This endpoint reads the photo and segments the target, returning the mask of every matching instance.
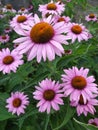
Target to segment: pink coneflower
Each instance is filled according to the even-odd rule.
[[[18,66],[23,64],[22,55],[18,54],[20,53],[18,52],[15,50],[14,49],[11,53],[9,49],[10,48],[5,48],[7,49],[2,49],[2,51],[0,51],[0,71],[3,71],[3,74],[8,73],[12,72],[10,71],[16,72],[16,71],[18,67]]]
[[[23,28],[27,28],[25,27],[29,26],[29,23],[32,23],[33,19],[32,13],[28,14],[20,14],[22,15],[19,14],[14,17],[10,23],[10,25],[13,29],[18,31],[18,29]]]
[[[57,22],[61,22],[64,21],[64,23],[69,23],[71,19],[69,18],[71,17],[65,16],[58,16],[60,15],[56,16],[56,20]]]
[[[51,109],[52,108],[57,111],[57,110],[61,109],[59,107],[59,105],[63,105],[64,104],[62,98],[63,96],[60,84],[59,83],[58,81],[56,84],[56,82],[46,78],[46,79],[40,82],[39,85],[40,86],[36,86],[36,90],[34,93],[33,91],[34,99],[39,100],[38,105],[37,103],[37,107],[39,107],[39,111],[42,112],[43,112],[47,111],[48,115],[50,113]]]
[[[98,118],[93,118],[95,119],[89,119],[88,124],[91,124],[98,127]]]
[[[29,11],[31,11],[33,9],[33,5],[29,5],[27,9]]]
[[[9,35],[7,34],[3,34],[5,35],[1,35],[0,38],[0,42],[3,43],[7,43],[10,39]]]
[[[12,28],[10,27],[6,27],[4,30],[5,33],[9,33],[12,32]]]
[[[39,5],[39,9],[38,9],[41,13],[42,11],[43,16],[44,15],[48,13],[50,14],[61,15],[61,13],[65,10],[65,6],[62,2],[60,5],[60,2],[55,2],[51,1],[50,3],[43,5]]]
[[[11,112],[13,113],[11,114],[15,114],[15,112],[18,116],[22,113],[25,113],[24,109],[26,109],[26,107],[29,103],[28,98],[29,97],[22,92],[18,92],[18,91],[14,93],[11,93],[11,97],[10,97],[5,101],[9,104],[6,105],[6,108],[8,108],[8,111]]]
[[[67,36],[65,36],[72,40],[72,43],[74,43],[77,38],[78,42],[81,42],[83,40],[87,41],[89,38],[89,34],[90,34],[88,30],[87,31],[86,27],[81,24],[75,23],[69,23],[67,26],[67,27],[65,31],[66,33],[67,31]]]
[[[47,57],[48,58],[50,62],[51,61],[55,59],[55,54],[59,55],[57,56],[62,56],[62,53],[64,53],[64,50],[61,44],[63,43],[65,44],[69,44],[66,42],[66,38],[62,33],[65,31],[66,27],[63,22],[56,23],[52,25],[51,22],[52,21],[53,21],[51,16],[48,17],[40,20],[38,16],[36,14],[34,17],[34,22],[33,22],[31,27],[30,25],[28,29],[27,27],[27,32],[25,29],[24,32],[17,30],[17,33],[21,35],[26,36],[17,39],[12,42],[17,43],[22,43],[18,46],[17,50],[19,50],[21,54],[22,53],[28,53],[28,61],[32,60],[33,58],[37,57],[37,61],[40,62],[42,58],[45,62]]]
[[[92,14],[87,15],[85,18],[86,21],[97,21],[97,16],[96,15],[92,13]]]
[[[29,13],[28,10],[29,9],[27,9],[23,7],[19,9],[18,12],[18,13],[22,14]]]
[[[89,71],[89,69],[84,69],[82,66],[79,70],[77,67],[73,67],[71,70],[71,68],[67,69],[64,70],[65,73],[62,76],[62,78],[63,84],[62,84],[64,88],[64,93],[65,91],[64,95],[67,96],[71,95],[70,96],[70,100],[73,101],[73,100],[75,101],[79,101],[80,95],[84,96],[83,97],[84,102],[85,102],[90,99],[93,95],[95,93],[97,93],[98,95],[98,88],[96,86],[98,85],[94,83],[95,79],[93,76],[87,76]]]
[[[16,13],[16,10],[12,8],[14,7],[10,4],[8,4],[3,7],[5,8],[2,8],[2,11],[5,12],[9,12]]]
[[[76,107],[77,113],[79,117],[82,113],[83,113],[86,117],[88,113],[90,113],[94,115],[94,114],[96,111],[94,107],[94,106],[98,106],[98,100],[97,100],[94,98],[92,98],[88,100],[85,102],[84,101],[83,97],[84,96],[80,95],[80,98],[78,102],[76,101],[71,101],[71,106]]]

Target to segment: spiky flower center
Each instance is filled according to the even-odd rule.
[[[7,38],[6,35],[3,35],[2,38],[3,39],[5,40]]]
[[[30,38],[31,38],[33,42],[41,44],[39,43],[42,43],[43,44],[49,41],[54,35],[54,31],[53,27],[49,24],[45,22],[41,22],[39,23],[38,23],[32,27],[30,34]]]
[[[85,88],[87,83],[85,78],[81,76],[76,76],[72,79],[71,83],[73,87],[74,88],[80,90],[84,89]]]
[[[23,7],[19,10],[24,11],[26,9]]]
[[[73,27],[71,29],[72,32],[76,34],[80,34],[82,31],[82,30],[81,26],[77,25],[73,25]]]
[[[21,105],[22,102],[20,98],[15,98],[13,101],[13,106],[17,108]]]
[[[66,20],[62,17],[60,17],[57,22],[61,22]]]
[[[94,18],[96,16],[93,14],[89,14],[89,18]]]
[[[50,90],[45,90],[43,94],[43,98],[48,101],[49,101],[53,100],[55,96],[55,92],[53,90],[49,89]]]
[[[85,105],[84,100],[82,95],[80,95],[79,104],[81,105]]]
[[[17,21],[18,23],[22,23],[26,21],[27,20],[26,16],[22,15],[20,15],[19,17],[18,15]]]
[[[56,10],[57,8],[57,7],[54,3],[50,3],[47,5],[47,9],[50,10]]]
[[[7,4],[6,7],[6,9],[10,9],[11,10],[13,8],[11,4]]]
[[[12,56],[8,55],[9,56],[5,56],[3,60],[3,63],[7,65],[12,64],[10,63],[14,62],[14,58]]]

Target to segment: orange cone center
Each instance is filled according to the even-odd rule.
[[[55,96],[55,92],[52,90],[46,90],[43,94],[44,99],[48,101],[49,101],[53,100]]]
[[[22,23],[26,21],[27,19],[25,16],[21,15],[22,16],[18,16],[17,21],[18,23]]]
[[[73,88],[80,90],[84,89],[85,88],[87,83],[85,78],[81,76],[75,76],[72,80],[71,85],[72,83]]]
[[[9,55],[9,56],[4,57],[3,62],[3,63],[7,65],[11,64],[14,60],[14,58],[13,57]]]
[[[17,98],[13,100],[13,106],[17,108],[21,105],[22,102],[21,101],[19,98]]]
[[[47,9],[50,10],[56,10],[57,8],[57,6],[53,3],[51,3],[47,5]]]
[[[79,34],[83,31],[82,30],[81,26],[77,25],[74,25],[71,29],[73,33],[78,34]]]
[[[47,43],[50,39],[51,41],[51,39],[54,35],[54,31],[53,27],[49,24],[45,22],[42,22],[38,23],[32,27],[30,34],[30,36],[33,42],[41,44],[40,43],[41,43],[44,44],[42,43]]]

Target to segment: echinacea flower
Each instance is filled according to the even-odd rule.
[[[14,17],[10,23],[10,25],[13,29],[19,31],[17,30],[23,27],[29,26],[29,22],[30,24],[33,20],[33,18],[32,13],[28,14],[18,14]]]
[[[87,15],[85,18],[86,21],[97,21],[97,16],[95,14],[91,13],[92,14]]]
[[[71,17],[65,16],[58,16],[60,15],[56,16],[56,20],[57,22],[61,22],[64,21],[64,23],[69,23],[71,19],[69,18]]]
[[[98,127],[98,118],[93,118],[95,119],[89,119],[88,124],[91,124]]]
[[[79,43],[80,42],[83,40],[87,41],[90,37],[89,36],[90,32],[89,34],[89,30],[85,29],[87,28],[81,24],[75,23],[68,23],[67,26],[66,30],[65,30],[67,34],[67,36],[65,36],[72,40],[72,43],[74,43],[77,39]]]
[[[25,110],[28,104],[29,106],[28,96],[23,93],[24,92],[18,92],[18,91],[14,93],[12,91],[11,95],[12,96],[7,99],[6,100],[7,103],[6,108],[8,108],[8,112],[12,112],[12,114],[16,114],[15,113],[19,116],[21,113],[25,113],[24,108]]]
[[[19,54],[20,53],[15,50],[10,51],[9,48],[5,48],[7,49],[2,49],[0,52],[0,71],[4,72],[3,73],[3,74],[8,73],[12,72],[10,71],[16,72],[16,71],[18,67],[18,66],[23,64],[22,56],[23,55]]]
[[[27,9],[29,11],[31,11],[33,9],[33,5],[29,5]]]
[[[93,97],[94,92],[96,94],[98,94],[98,91],[97,84],[94,83],[95,79],[94,76],[88,76],[89,69],[88,68],[84,69],[82,66],[79,70],[77,67],[72,67],[72,70],[71,68],[67,69],[64,70],[65,73],[62,75],[62,79],[63,83],[62,84],[64,88],[64,93],[65,97],[70,96],[70,100],[73,101],[79,101],[80,95],[84,96],[83,97],[84,102],[88,102],[86,101],[88,100],[92,97]]]
[[[2,43],[6,43],[10,40],[10,36],[7,34],[3,34],[5,35],[0,35],[0,42]]]
[[[40,62],[43,57],[44,62],[45,60],[46,62],[46,58],[48,58],[50,62],[51,61],[55,59],[55,54],[59,55],[57,56],[62,56],[63,52],[64,54],[64,48],[63,50],[62,44],[68,44],[68,42],[66,42],[66,38],[64,34],[61,34],[65,31],[66,27],[63,22],[56,23],[52,25],[52,23],[53,21],[51,16],[48,17],[40,20],[38,16],[36,14],[34,17],[34,23],[32,20],[32,26],[30,26],[22,31],[23,30],[16,30],[18,34],[22,35],[25,37],[21,37],[13,41],[15,43],[20,43],[20,44],[17,48],[17,50],[21,53],[27,53],[28,58],[28,62],[36,57],[37,57],[37,61]]]
[[[5,8],[2,8],[2,11],[5,12],[9,12],[16,13],[16,10],[12,8],[14,7],[10,4],[8,4],[3,7]]]
[[[71,104],[70,105],[74,107],[76,107],[77,113],[79,117],[81,114],[84,114],[86,117],[88,113],[91,113],[93,116],[96,111],[95,107],[93,106],[98,106],[98,100],[96,99],[94,98],[96,97],[94,97],[90,99],[85,102],[84,101],[83,97],[81,94],[78,102],[76,101],[71,101]]]
[[[12,32],[12,28],[10,27],[6,27],[4,30],[5,33],[9,33]]]
[[[19,15],[20,14],[30,13],[27,11],[29,10],[23,7],[21,7],[18,11]]]
[[[48,115],[51,111],[51,107],[52,108],[57,111],[60,109],[59,106],[59,105],[63,105],[64,104],[62,98],[63,96],[61,87],[59,83],[59,82],[52,81],[51,79],[47,79],[46,77],[46,79],[40,82],[39,85],[39,86],[34,87],[37,89],[35,90],[37,91],[33,92],[34,97],[33,95],[34,99],[39,100],[38,105],[37,103],[37,107],[39,107],[39,111],[42,112],[43,112],[47,111]]]
[[[61,12],[62,14],[65,9],[65,5],[62,3],[60,4],[59,2],[55,2],[51,1],[50,3],[42,5],[39,5],[39,9],[38,9],[42,14],[43,16],[47,14],[47,13],[57,15],[61,15]]]

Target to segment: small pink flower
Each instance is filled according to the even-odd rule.
[[[52,108],[57,111],[57,110],[61,109],[59,107],[59,105],[63,105],[64,104],[62,98],[63,96],[61,87],[58,81],[56,84],[56,82],[46,78],[46,79],[40,82],[39,84],[40,85],[35,87],[36,89],[36,90],[34,93],[33,91],[34,99],[39,100],[38,105],[37,103],[37,107],[39,107],[39,111],[42,112],[43,112],[47,111],[48,115],[50,113],[51,109]]]
[[[58,22],[62,22],[62,21],[66,24],[70,22],[71,18],[70,20],[70,17],[66,16],[61,16],[57,15],[56,17],[55,15],[55,21]]]
[[[9,33],[12,32],[12,28],[10,27],[6,27],[4,30],[5,33]]]
[[[73,40],[72,41],[73,44],[77,39],[79,43],[80,42],[83,40],[87,41],[89,38],[89,34],[90,34],[88,30],[87,31],[86,27],[81,24],[75,23],[68,23],[67,25],[67,29],[66,27],[65,33],[67,33],[66,38]]]
[[[29,9],[27,9],[23,7],[19,9],[18,12],[20,14],[24,14],[29,13],[28,10]]]
[[[0,41],[1,43],[5,43],[9,41],[10,40],[10,36],[7,34],[2,35],[0,37]]]
[[[98,127],[98,118],[93,118],[95,119],[89,119],[88,124],[91,124]]]
[[[84,101],[83,97],[81,94],[80,97],[79,101],[71,101],[71,104],[70,105],[74,107],[76,107],[77,113],[79,117],[82,113],[83,113],[86,117],[88,113],[90,113],[94,115],[94,114],[96,111],[94,107],[94,106],[98,106],[98,100],[96,99],[94,98],[96,97],[94,97],[90,99],[85,102]]]
[[[5,48],[7,49],[2,49],[0,52],[0,71],[3,71],[3,74],[8,73],[12,72],[10,71],[16,72],[16,71],[18,67],[18,66],[23,64],[22,56],[23,58],[23,56],[19,54],[20,53],[15,50],[13,50],[10,52],[9,48]]]
[[[90,14],[86,16],[85,19],[87,21],[97,21],[97,16],[94,14]]]
[[[5,12],[9,12],[16,13],[16,10],[12,8],[14,7],[10,4],[8,4],[3,7],[5,8],[2,8],[2,11]]]
[[[29,23],[32,23],[33,19],[32,13],[28,14],[20,14],[22,15],[19,14],[15,16],[12,20],[11,22],[10,20],[10,25],[14,30],[14,31],[18,32],[19,30],[23,28],[27,28],[27,26],[29,26]],[[28,27],[28,28],[29,28],[30,27]]]
[[[11,93],[11,97],[10,97],[5,101],[9,104],[6,105],[6,108],[8,108],[8,112],[12,112],[12,114],[16,114],[15,113],[19,116],[21,113],[25,113],[24,109],[26,109],[26,106],[29,105],[28,97],[26,94],[25,96],[23,92],[18,92],[18,91],[14,93]]]
[[[29,5],[27,9],[29,11],[31,11],[33,9],[33,5]]]
[[[90,100],[91,96],[92,98],[94,93],[97,94],[98,94],[98,91],[97,84],[94,83],[95,79],[93,76],[87,76],[89,71],[89,69],[84,69],[82,66],[79,70],[77,67],[73,67],[71,70],[71,68],[67,69],[64,70],[65,73],[62,75],[62,79],[63,83],[62,84],[64,88],[64,93],[65,97],[70,96],[70,101],[79,101],[80,95],[84,96],[83,97],[84,102],[87,102],[87,100]]]
[[[61,15],[61,13],[65,10],[65,6],[62,2],[60,5],[60,2],[55,2],[51,1],[50,3],[43,5],[39,5],[39,9],[38,10],[43,13],[42,14],[44,17],[47,13],[57,15]]]

